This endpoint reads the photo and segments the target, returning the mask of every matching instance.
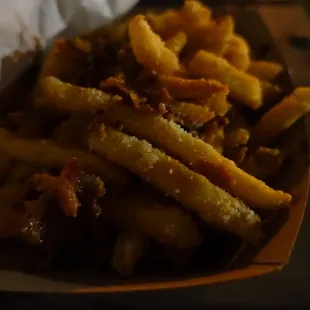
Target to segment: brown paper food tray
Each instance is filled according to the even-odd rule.
[[[266,225],[267,241],[261,249],[246,248],[238,255],[236,260],[226,270],[208,270],[202,265],[192,273],[183,274],[157,275],[138,275],[131,279],[122,279],[115,275],[101,275],[55,273],[42,275],[31,275],[13,267],[18,253],[2,250],[0,254],[0,290],[11,291],[44,292],[73,292],[77,293],[102,292],[119,292],[166,289],[202,285],[257,276],[274,271],[281,270],[288,261],[296,239],[307,203],[308,197],[309,169],[308,162],[308,149],[296,152],[274,183],[278,187],[288,190],[294,196],[294,201],[290,209],[286,212],[280,212],[271,217]],[[236,17],[237,27],[240,33],[248,39],[252,48],[263,58],[282,62],[280,55],[273,45],[272,40],[259,15],[254,11],[238,12]],[[302,120],[293,130],[306,139],[306,128]],[[282,85],[289,93],[292,88],[292,84],[287,73],[283,77]]]

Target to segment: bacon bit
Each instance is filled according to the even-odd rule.
[[[36,186],[37,190],[41,191],[48,196],[52,197],[56,197],[66,216],[76,217],[80,204],[78,199],[76,193],[78,182],[79,165],[76,159],[71,159],[66,165],[61,172],[60,176],[53,176],[46,174],[35,174],[34,179]]]
[[[218,186],[227,191],[233,192],[232,191],[232,185],[234,185],[236,181],[235,180],[233,176],[226,167],[221,166],[213,163],[210,163],[206,158],[202,157],[193,167],[193,169],[202,174],[212,183]]]
[[[111,93],[116,94],[122,97],[126,102],[130,102],[136,109],[140,108],[140,103],[139,96],[132,90],[128,87],[126,85],[124,79],[119,76],[115,77],[110,77],[100,83],[100,88],[104,91],[108,93]]]

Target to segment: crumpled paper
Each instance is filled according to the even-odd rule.
[[[37,43],[36,38],[40,43],[44,49],[55,37],[61,33],[67,36],[72,36],[84,34],[112,21],[128,12],[139,0],[0,0],[0,60],[18,50],[23,52],[34,49]],[[1,63],[0,61],[0,70],[2,79]]]

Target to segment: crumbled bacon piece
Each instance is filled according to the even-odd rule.
[[[110,77],[100,83],[100,88],[104,91],[108,93],[111,93],[116,94],[122,97],[124,101],[130,102],[135,108],[139,108],[140,107],[140,103],[139,96],[132,90],[127,86],[126,85],[124,79],[119,76],[115,76],[117,77]]]
[[[79,171],[77,159],[72,159],[66,165],[61,172],[60,176],[54,176],[47,174],[36,174],[34,177],[34,181],[38,190],[51,197],[56,197],[66,216],[76,217],[80,204],[78,199],[76,193],[78,182],[78,175]]]

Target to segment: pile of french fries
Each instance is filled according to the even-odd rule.
[[[209,8],[198,1],[186,0],[180,9],[137,15],[85,36],[69,40],[57,40],[42,63],[36,87],[30,95],[31,103],[0,116],[3,126],[0,130],[0,167],[2,188],[0,192],[0,237],[20,238],[26,219],[22,208],[43,214],[44,198],[55,197],[65,216],[78,218],[80,205],[76,195],[77,186],[67,168],[55,174],[74,158],[83,170],[98,177],[104,186],[106,192],[100,191],[98,203],[105,211],[101,216],[108,218],[119,231],[111,261],[112,266],[123,275],[129,275],[154,241],[169,249],[191,250],[197,248],[204,237],[196,222],[196,215],[208,226],[232,233],[247,243],[260,244],[264,236],[260,210],[276,210],[290,206],[291,194],[271,188],[265,183],[277,173],[291,150],[275,147],[277,138],[310,110],[310,88],[298,88],[290,95],[283,98],[281,87],[274,82],[283,70],[282,64],[252,59],[250,47],[244,38],[235,33],[233,17],[214,18]],[[249,122],[246,111],[263,109],[268,104],[271,108],[254,124]],[[38,190],[39,196],[33,201],[26,197],[28,181]],[[116,189],[118,194],[112,198],[108,196]],[[39,172],[43,167],[48,174]],[[16,210],[16,203],[23,206]]]

